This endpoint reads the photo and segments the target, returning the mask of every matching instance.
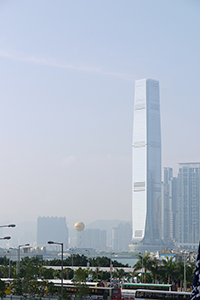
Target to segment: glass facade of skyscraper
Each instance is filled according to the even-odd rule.
[[[194,248],[198,244],[200,237],[200,220],[199,222],[200,213],[200,163],[179,163],[178,186],[178,245],[181,247],[193,246]]]
[[[173,198],[173,192],[172,188],[173,182],[173,169],[165,166],[164,171],[164,180],[162,184],[162,188],[161,209],[161,237],[164,242],[168,245],[173,241],[173,212],[172,208]]]
[[[133,176],[132,181],[133,182],[132,193],[133,198],[132,203],[132,216],[133,234],[132,241],[135,245],[140,242],[144,244],[153,244],[160,239],[159,223],[160,221],[158,217],[160,212],[161,182],[161,141],[160,118],[159,81],[148,79],[143,79],[135,82],[134,122],[133,127],[133,168],[132,172]]]

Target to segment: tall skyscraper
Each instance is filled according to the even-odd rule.
[[[186,248],[197,248],[199,242],[200,236],[200,163],[179,163],[178,186],[178,246]]]
[[[133,145],[132,160],[133,166],[132,177],[132,219],[132,231],[133,229],[132,243],[135,244],[152,245],[157,243],[160,238],[160,218],[161,184],[161,140],[160,117],[159,85],[158,81],[150,79],[144,79],[135,81],[134,123],[133,128]]]

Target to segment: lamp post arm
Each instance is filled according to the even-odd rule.
[[[12,227],[12,228],[17,226],[14,224],[9,224],[7,225],[0,225],[0,228],[3,228],[8,227],[8,228]]]
[[[48,244],[54,244],[61,245],[61,300],[63,300],[63,243],[56,242],[52,241],[48,241]]]

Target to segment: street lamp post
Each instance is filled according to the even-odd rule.
[[[11,275],[11,264],[10,266],[11,260],[11,251],[7,250],[9,251],[9,279]]]
[[[63,243],[56,242],[52,241],[48,241],[48,244],[56,244],[61,245],[61,300],[63,300]]]
[[[31,245],[29,244],[25,244],[23,245],[19,245],[17,249],[15,250],[19,251],[17,252],[18,256],[17,265],[17,274],[21,273],[20,272],[20,248],[23,247]],[[14,249],[16,248],[12,248]]]
[[[188,250],[184,250],[180,251],[182,252],[182,259],[184,266],[184,275],[183,273],[184,277],[184,292],[186,292],[187,287],[186,276],[186,272],[187,262],[188,252],[189,254]],[[181,289],[182,291],[182,286]]]
[[[10,247],[9,250],[15,250],[18,251],[18,248],[16,248]],[[16,257],[16,270],[17,268],[17,263],[18,265],[17,260],[17,254]],[[10,258],[11,256],[11,251],[10,252]]]
[[[0,239],[1,240],[8,240],[12,238],[10,236],[6,236],[1,238]],[[9,279],[10,277],[10,258],[9,260]],[[0,227],[2,227],[1,225]]]
[[[76,247],[74,248],[70,248],[68,249],[72,251],[71,258],[72,256],[72,270],[73,268],[73,253],[76,249]]]
[[[6,253],[9,253],[9,273],[8,278],[10,278],[11,270],[10,262],[11,260],[11,251],[9,250],[7,250]]]
[[[143,282],[143,253],[139,252],[140,256],[141,254],[142,260],[142,284]]]
[[[6,236],[1,238],[0,239],[1,240],[8,240],[12,238],[10,236]]]
[[[187,286],[186,271],[187,263],[188,255],[189,251],[188,250],[184,250],[183,252],[184,264],[184,292],[186,292]]]
[[[89,270],[90,264],[89,257],[90,259],[90,254],[89,250],[86,249],[85,251],[88,252],[88,261],[87,265],[88,269],[88,282],[89,280]]]
[[[112,256],[114,253],[115,252],[111,252],[110,261],[110,284],[111,286],[112,278],[112,267],[113,269],[112,262]]]
[[[0,225],[0,228],[6,228],[4,227],[12,228],[17,226],[14,224],[8,224],[6,225]],[[6,236],[2,238],[0,238],[0,240],[6,240],[4,239],[8,240],[12,238],[10,236]],[[10,254],[9,256],[9,279],[10,277]]]
[[[184,253],[184,292],[186,292],[186,253]]]

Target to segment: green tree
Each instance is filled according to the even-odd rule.
[[[102,281],[104,276],[103,275],[104,272],[102,271],[100,271],[99,267],[96,267],[95,271],[92,271],[91,273],[92,275],[92,279],[95,281]]]
[[[39,272],[38,277],[42,279],[42,278],[45,279],[53,279],[54,277],[54,273],[53,275],[54,270],[51,268],[45,268],[42,266],[40,267],[39,268]]]
[[[153,261],[150,256],[150,253],[145,253],[144,255],[140,253],[139,252],[136,256],[138,257],[138,261],[137,262],[133,267],[134,271],[137,271],[142,269],[143,267],[144,275],[144,281],[146,284],[147,280],[147,271],[151,271],[150,270],[152,266],[152,263]],[[149,276],[148,277],[149,279]]]
[[[74,273],[75,276],[74,283],[76,290],[75,298],[81,299],[85,299],[89,293],[89,289],[87,285],[86,286],[86,282],[87,270],[79,268]]]
[[[176,282],[178,283],[182,291],[183,286],[184,276],[184,262],[178,262],[176,265]],[[186,264],[186,278],[187,284],[192,285],[194,272],[195,268],[195,263],[188,263],[190,264]]]
[[[182,290],[183,283],[184,277],[184,264],[183,262],[179,262],[177,263],[176,264],[176,281],[181,289]]]
[[[134,269],[132,272],[128,273],[127,272],[125,276],[127,280],[130,281],[130,279],[133,283],[134,282],[134,278],[138,276],[138,274]]]
[[[114,275],[117,279],[119,283],[123,278],[124,278],[126,274],[124,270],[122,269],[116,269],[115,273],[114,274]]]
[[[65,268],[63,271],[63,278],[68,280],[73,278],[74,273],[72,269],[70,268]]]
[[[37,277],[38,279],[40,273],[41,263],[38,258],[30,258],[27,257],[23,258],[20,264],[20,273],[17,275],[15,277],[12,284],[12,290],[14,295],[21,295],[29,293],[32,294],[42,294],[44,284],[40,283],[37,282]],[[41,286],[40,288],[38,287]]]
[[[191,263],[187,265],[186,272],[187,283],[190,285],[192,285],[193,281],[193,279],[195,268],[195,263]]]
[[[87,274],[87,270],[80,268],[78,268],[78,269],[74,271],[74,276],[75,274],[74,279],[74,281],[77,282],[85,282],[86,280]]]
[[[48,282],[47,284],[47,288],[46,295],[52,297],[50,296],[55,296],[57,291],[55,286],[53,282]]]
[[[106,256],[101,256],[103,257],[90,258],[90,265],[94,267],[110,267],[110,258]],[[112,259],[112,263],[114,267],[128,267],[128,264],[125,265],[115,260],[113,261]]]
[[[176,264],[174,260],[174,257],[166,257],[166,260],[162,260],[161,266],[160,269],[160,273],[162,278],[164,282],[169,283],[167,284],[174,282],[176,280],[177,270]]]
[[[153,260],[152,258],[152,263],[150,267],[151,276],[153,280],[154,283],[158,283],[160,278],[160,268],[158,259],[154,258]]]
[[[0,297],[3,298],[4,298],[6,294],[5,291],[6,287],[5,282],[0,279]]]
[[[9,259],[6,258],[6,256],[2,257],[0,257],[0,265],[2,265],[7,266],[9,263]]]
[[[0,278],[8,278],[9,271],[9,267],[5,265],[0,265]]]
[[[11,294],[20,296],[24,294],[23,293],[22,281],[19,275],[17,275],[12,282],[11,287]]]

